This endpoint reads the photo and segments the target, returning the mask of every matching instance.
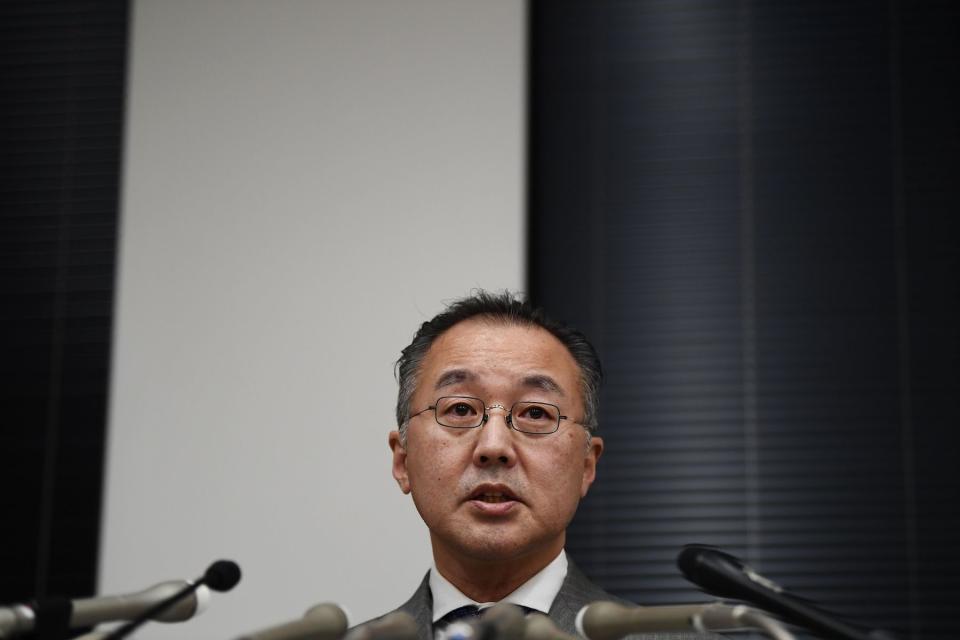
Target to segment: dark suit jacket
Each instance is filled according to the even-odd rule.
[[[578,635],[575,626],[575,618],[581,608],[592,602],[599,601],[612,601],[624,604],[631,604],[608,593],[587,578],[568,558],[568,569],[566,577],[557,596],[552,604],[548,615],[559,628],[569,634]],[[396,610],[406,612],[414,618],[420,631],[419,636],[424,640],[433,640],[432,616],[433,606],[428,573],[424,578],[413,596]],[[640,640],[716,640],[722,638],[714,634],[704,634],[692,632],[664,632],[632,635],[628,638]]]

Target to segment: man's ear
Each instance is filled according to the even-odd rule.
[[[392,473],[402,492],[405,494],[410,494],[410,484],[406,464],[407,451],[401,442],[400,432],[395,430],[390,432],[388,442],[393,454]]]
[[[585,497],[596,476],[596,465],[603,451],[604,445],[602,438],[594,436],[590,439],[584,462],[584,467],[581,488],[581,497]]]

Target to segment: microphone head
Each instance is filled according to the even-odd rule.
[[[418,625],[410,614],[400,611],[396,611],[382,617],[358,626],[343,636],[344,640],[417,640],[419,633]]]
[[[710,545],[700,544],[686,544],[677,557],[677,566],[686,578],[709,593],[722,597],[748,600],[753,591],[750,587],[751,579],[747,573],[748,567],[738,558]]]
[[[241,580],[241,571],[239,567],[235,562],[228,560],[218,560],[210,565],[203,576],[202,581],[212,590],[220,592],[225,592],[231,590]]]
[[[492,606],[481,613],[479,620],[482,624],[489,627],[493,633],[492,637],[502,640],[522,639],[526,625],[524,611],[518,606],[513,604],[501,602]]]
[[[557,627],[549,617],[542,613],[534,611],[529,613],[525,618],[526,624],[523,636],[524,640],[581,640],[583,639],[566,633]]]
[[[581,608],[575,617],[575,629],[582,637],[594,640],[606,640],[618,638],[624,636],[623,629],[609,629],[608,621],[622,618],[635,609],[610,601],[595,601]]]
[[[305,612],[303,617],[319,623],[321,622],[330,628],[338,628],[340,633],[346,631],[349,626],[349,617],[346,611],[341,607],[334,603],[328,602],[324,602],[311,607]]]

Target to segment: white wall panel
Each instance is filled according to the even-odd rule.
[[[186,625],[146,627],[137,638],[224,638],[300,615],[309,605],[326,600],[345,604],[356,622],[398,605],[411,593],[430,562],[426,530],[391,478],[387,443],[396,391],[391,365],[418,325],[450,300],[476,287],[520,289],[523,282],[523,99],[524,9],[521,2],[142,0],[135,4],[132,28],[120,260],[100,589],[104,594],[138,589],[164,579],[196,576],[216,557],[235,558],[245,573],[235,592],[215,596],[210,611]]]

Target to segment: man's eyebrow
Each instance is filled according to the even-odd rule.
[[[465,369],[453,369],[442,374],[435,383],[434,388],[437,390],[469,380],[473,378],[473,374],[469,371]]]
[[[524,377],[522,381],[522,386],[526,388],[533,388],[555,393],[561,396],[565,395],[559,384],[551,376],[540,374],[535,374]]]
[[[564,397],[564,392],[560,385],[550,376],[543,374],[531,374],[521,379],[521,386],[528,389],[536,389],[554,393]],[[434,387],[437,390],[471,380],[475,377],[473,373],[465,369],[453,369],[443,373],[437,380]]]

